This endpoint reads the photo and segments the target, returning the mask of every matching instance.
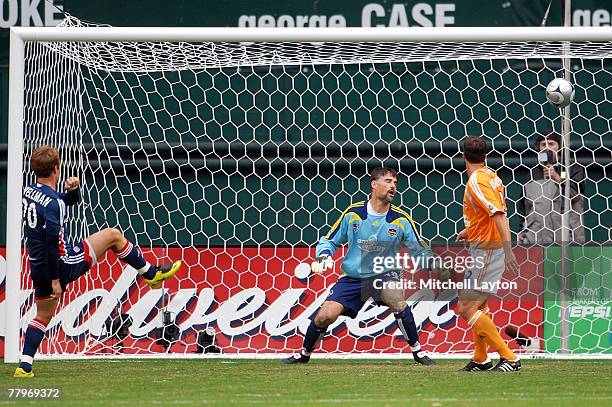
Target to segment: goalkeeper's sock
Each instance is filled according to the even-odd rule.
[[[404,310],[400,312],[394,313],[398,326],[404,337],[407,341],[413,353],[417,352],[422,348],[420,348],[418,332],[416,326],[412,312],[408,305]]]
[[[516,355],[511,351],[506,343],[501,336],[493,322],[487,315],[480,310],[477,310],[468,320],[468,324],[472,326],[472,328],[477,335],[484,339],[485,342],[493,349],[499,353],[500,358],[512,361],[518,360],[517,359]]]
[[[148,263],[144,258],[142,254],[138,248],[134,246],[131,242],[127,241],[123,248],[119,251],[115,252],[117,257],[122,261],[128,264],[134,268],[141,275],[147,279],[152,279],[156,276],[157,268]]]
[[[314,321],[314,319],[312,319],[310,324],[305,335],[303,345],[302,354],[306,356],[310,356],[314,350],[318,342],[322,339],[326,332],[327,327],[322,328],[317,326]]]
[[[19,367],[28,373],[32,371],[32,365],[35,354],[44,336],[48,324],[36,318],[30,322],[26,331],[24,345],[22,354],[20,358],[20,363]]]

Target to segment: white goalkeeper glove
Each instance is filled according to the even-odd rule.
[[[326,254],[324,254],[318,257],[317,257],[315,261],[311,263],[311,270],[313,273],[320,274],[324,273],[327,270],[333,268],[334,263],[332,257]]]

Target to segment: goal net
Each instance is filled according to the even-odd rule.
[[[367,199],[370,171],[381,164],[399,171],[399,193],[394,203],[408,211],[436,253],[458,256],[466,249],[448,244],[463,227],[462,212],[465,170],[459,151],[465,135],[485,135],[491,151],[487,162],[505,182],[513,240],[524,234],[538,212],[554,216],[543,228],[560,234],[564,212],[571,230],[568,248],[560,240],[528,242],[514,249],[521,266],[520,275],[505,277],[517,286],[502,290],[489,302],[493,318],[512,348],[524,355],[610,355],[611,275],[609,240],[612,221],[611,127],[612,95],[612,42],[487,42],[484,28],[481,42],[226,42],[132,42],[26,41],[23,133],[23,163],[24,185],[33,182],[28,160],[34,147],[45,144],[57,145],[62,155],[62,174],[81,177],[83,202],[69,210],[71,240],[76,241],[105,227],[116,227],[139,246],[150,263],[182,258],[185,267],[159,290],[150,288],[111,253],[68,288],[38,353],[44,356],[188,355],[220,351],[226,355],[279,355],[299,350],[308,323],[341,273],[340,262],[326,275],[308,275],[316,243],[349,204]],[[368,302],[355,319],[339,318],[315,352],[319,355],[389,356],[410,353],[388,309]],[[455,315],[456,290],[423,288],[408,293],[425,350],[450,356],[471,353],[472,335],[467,325]],[[579,167],[584,175],[571,199],[571,212],[562,204],[565,189],[557,182],[551,196],[549,179],[539,179],[533,170],[540,167],[535,137],[552,131],[571,140],[558,157],[571,150],[571,168]],[[18,313],[21,339],[35,310],[26,254],[23,250],[18,303],[6,303],[7,312]],[[577,94],[566,114],[572,129],[565,135],[562,112],[547,102],[544,89],[551,80],[568,74]],[[77,19],[68,19],[61,26],[82,26]],[[12,230],[6,239],[20,239],[19,230]],[[571,170],[556,166],[562,177]]]

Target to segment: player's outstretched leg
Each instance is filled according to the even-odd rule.
[[[33,360],[38,348],[44,337],[47,326],[55,312],[58,303],[58,299],[52,297],[36,298],[37,313],[36,317],[30,322],[26,331],[23,349],[20,359],[20,363],[14,374],[14,378],[33,378],[34,374],[32,368]]]
[[[95,254],[96,259],[100,257],[108,250],[112,250],[120,260],[130,265],[141,275],[142,275],[151,288],[157,287],[164,281],[172,277],[181,268],[181,260],[170,264],[152,265],[145,260],[140,250],[127,240],[119,230],[114,228],[107,228],[88,237],[86,241],[90,246]]]
[[[328,326],[335,322],[337,318],[341,315],[344,309],[343,305],[334,301],[326,301],[319,310],[314,318],[312,318],[304,339],[303,347],[300,353],[297,353],[288,358],[283,360],[283,364],[288,364],[305,363],[309,362],[311,355],[319,341],[322,339],[326,332]]]

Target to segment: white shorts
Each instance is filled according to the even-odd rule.
[[[466,286],[475,291],[495,294],[498,290],[505,267],[505,256],[503,248],[486,250],[482,249],[470,248],[470,254],[474,260],[474,267],[467,269],[464,281]]]

